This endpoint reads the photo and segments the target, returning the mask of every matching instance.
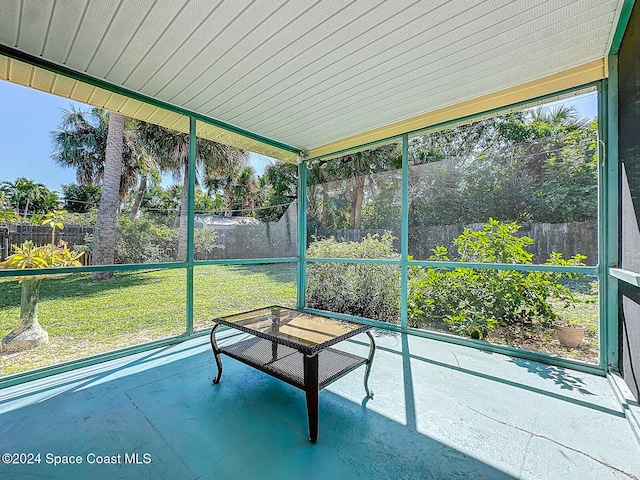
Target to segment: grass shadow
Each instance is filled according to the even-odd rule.
[[[265,275],[275,282],[282,283],[288,283],[295,282],[297,277],[297,263],[271,263],[270,264],[240,265],[224,266],[239,275],[253,276],[257,274]]]
[[[114,279],[108,281],[92,282],[89,273],[65,274],[54,277],[47,278],[41,283],[39,301],[53,300],[68,297],[90,297],[100,295],[113,290],[162,282],[161,278],[155,278],[147,275],[154,270],[143,270],[145,271],[117,272]],[[0,308],[14,308],[20,306],[22,285],[15,279],[0,281],[2,288],[2,295],[0,295]]]

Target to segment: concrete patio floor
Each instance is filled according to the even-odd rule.
[[[0,390],[0,453],[40,454],[40,462],[29,465],[0,464],[0,479],[56,478],[264,479],[598,479],[640,479],[640,447],[620,403],[606,378],[416,337],[377,332],[377,349],[370,380],[376,397],[366,401],[362,383],[363,367],[342,378],[321,392],[319,440],[315,446],[308,441],[304,393],[225,356],[222,380],[218,386],[210,383],[216,369],[206,337]],[[364,355],[369,351],[366,335],[340,344],[340,348]],[[57,457],[79,457],[81,464],[53,465]],[[231,332],[223,333],[221,343],[236,340]]]

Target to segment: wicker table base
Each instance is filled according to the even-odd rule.
[[[269,339],[259,332],[241,341],[221,347],[216,343],[215,334],[219,324],[217,322],[210,334],[211,345],[218,369],[217,375],[213,380],[214,385],[219,383],[223,369],[220,354],[224,354],[305,391],[308,417],[310,442],[316,443],[318,435],[318,405],[319,391],[341,377],[362,365],[366,365],[364,385],[367,396],[372,399],[373,395],[368,386],[368,379],[375,351],[375,342],[367,328],[363,327],[371,342],[369,354],[366,358],[320,344],[311,351],[306,347],[296,348],[297,344],[289,338],[285,341],[276,336]],[[237,328],[230,319],[220,319],[219,323],[232,327]],[[346,334],[334,340],[341,341],[353,335]],[[252,332],[245,325],[240,330],[248,333]],[[363,332],[361,328],[353,334]],[[325,343],[333,344],[337,342],[333,341]]]

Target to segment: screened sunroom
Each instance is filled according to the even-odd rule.
[[[299,478],[640,478],[640,214],[640,88],[640,7],[632,0],[267,2],[45,1],[3,1],[0,22],[0,92],[4,113],[0,160],[0,446],[2,478]],[[262,367],[253,368],[232,352],[246,340],[247,328],[233,329],[235,319],[263,310],[284,311],[354,332],[337,337],[334,353],[360,362],[319,379],[316,356],[315,400],[299,392],[287,375],[265,375],[281,358],[275,340]],[[319,437],[313,438],[309,404],[314,402]]]

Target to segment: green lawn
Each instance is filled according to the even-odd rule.
[[[45,346],[22,353],[0,356],[0,376],[54,364],[178,334],[184,333],[186,328],[186,269],[162,269],[117,273],[113,281],[92,284],[88,274],[75,274],[46,279],[42,284],[38,309],[40,324],[49,332],[50,342]],[[296,264],[267,264],[240,266],[199,266],[194,270],[194,329],[200,329],[211,325],[214,318],[221,316],[275,304],[294,307],[296,298]],[[584,279],[569,285],[581,302],[566,310],[559,304],[554,304],[554,309],[570,320],[587,325],[587,337],[579,349],[566,349],[553,340],[553,329],[533,331],[504,332],[498,327],[489,341],[596,363],[598,358],[598,318],[597,293],[592,280]],[[21,286],[14,280],[0,280],[0,338],[10,332],[18,323]]]
[[[45,280],[42,284],[38,309],[39,321],[51,338],[46,346],[17,354],[0,356],[0,376],[53,364],[177,334],[184,333],[186,329],[186,271],[182,269],[163,269],[147,271],[117,272],[114,280],[108,282],[92,283],[88,274],[73,274]],[[294,306],[296,297],[296,264],[269,264],[245,266],[197,266],[194,275],[194,328],[201,328],[211,324],[212,319],[219,316],[275,304]],[[0,337],[4,337],[18,324],[21,287],[16,280],[0,280]]]

